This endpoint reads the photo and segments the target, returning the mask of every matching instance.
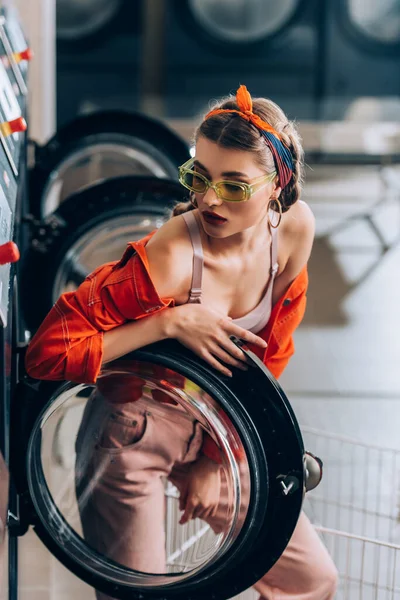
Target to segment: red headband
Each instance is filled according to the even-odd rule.
[[[293,160],[291,152],[283,142],[279,133],[270,125],[252,111],[252,98],[245,85],[241,85],[238,90],[236,96],[236,101],[240,110],[230,109],[215,109],[211,111],[205,116],[205,120],[213,116],[224,113],[233,113],[238,115],[258,128],[262,133],[265,140],[273,155],[279,178],[279,182],[282,189],[289,183],[293,173]]]
[[[241,85],[237,91],[236,96],[236,101],[240,110],[228,109],[215,109],[211,111],[205,116],[205,120],[212,116],[223,113],[235,113],[253,124],[259,129],[267,131],[273,134],[279,139],[281,139],[277,131],[270,125],[252,112],[252,98],[245,85]]]

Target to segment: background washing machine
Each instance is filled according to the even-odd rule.
[[[104,111],[78,117],[59,129],[55,135],[43,146],[33,145],[32,160],[30,174],[30,189],[31,211],[35,218],[40,218],[53,212],[65,198],[80,189],[95,182],[123,175],[146,175],[177,179],[179,166],[189,158],[189,150],[187,144],[176,134],[160,122],[138,113],[131,113],[119,111]]]
[[[400,3],[396,0],[383,0],[379,2],[372,0],[334,0],[326,4],[325,29],[323,54],[325,63],[322,69],[323,79],[322,83],[324,102],[322,117],[329,120],[347,118],[354,118],[364,122],[384,120],[398,121],[399,116],[400,74],[399,64],[400,58]]]
[[[57,0],[56,5],[57,31],[57,106],[58,126],[63,125],[78,114],[95,110],[113,109],[138,110],[139,96],[140,60],[142,37],[142,0],[84,0]]]
[[[315,116],[318,97],[319,22],[321,15],[321,2],[313,0],[212,0],[168,0],[167,5],[166,25],[165,76],[166,110],[168,117],[190,117],[208,109],[209,100],[235,93],[240,84],[245,83],[253,96],[266,96],[279,103],[290,117],[311,119]]]

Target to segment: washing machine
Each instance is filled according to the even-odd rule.
[[[167,5],[165,36],[165,82],[167,115],[171,117],[191,117],[209,109],[209,100],[217,99],[235,92],[240,84],[246,84],[253,96],[266,96],[280,104],[290,117],[309,119],[314,118],[318,96],[319,21],[321,17],[321,3],[317,0],[285,0],[278,2],[270,0],[168,0]]]
[[[139,109],[140,63],[142,36],[142,1],[117,0],[56,0],[57,69],[57,122],[60,127],[80,113],[108,109],[115,110],[128,108],[133,111]]]
[[[288,543],[300,513],[304,491],[304,449],[295,417],[283,392],[255,356],[248,357],[253,363],[250,388],[248,375],[235,376],[232,381],[225,381],[178,344],[169,341],[145,348],[111,364],[103,372],[96,386],[38,382],[22,376],[14,396],[11,426],[11,470],[18,494],[18,513],[11,532],[23,535],[30,525],[48,549],[72,572],[94,588],[115,598],[222,599],[231,597],[255,583],[277,560]],[[190,467],[199,451],[200,439],[208,435],[218,450],[222,490],[215,519],[180,522],[179,497]],[[156,496],[158,509],[134,523],[124,521],[123,497],[113,502],[109,492],[107,504],[101,500],[102,488],[116,481],[128,482],[127,459],[145,474],[151,472],[148,455],[159,457],[163,465],[168,446],[183,441],[186,450],[186,438],[190,440],[187,451],[181,452],[176,472],[166,467],[154,481],[157,489],[138,495],[139,511],[153,505]],[[119,427],[125,419],[134,432],[138,419],[144,419],[145,427],[140,439],[122,446],[113,446],[111,428]],[[98,392],[106,399],[109,390],[118,395],[119,408],[114,404],[116,412],[99,414]],[[114,532],[99,540],[92,518],[98,512],[105,532],[109,525]],[[137,536],[140,529],[139,551],[130,553],[135,530]],[[139,390],[140,398],[132,401],[132,393]],[[64,434],[64,444],[60,444],[64,427]]]
[[[322,53],[324,63],[323,70],[324,108],[322,116],[328,120],[352,117],[367,120],[384,120],[390,118],[394,121],[398,121],[398,109],[392,115],[378,112],[369,113],[354,113],[355,101],[360,97],[372,100],[392,100],[396,103],[400,93],[400,73],[399,69],[400,51],[400,3],[396,0],[384,0],[378,3],[371,0],[334,0],[326,4],[324,47]]]

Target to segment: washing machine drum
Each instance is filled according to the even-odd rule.
[[[162,225],[170,216],[172,207],[177,203],[188,199],[186,190],[176,181],[154,177],[141,177],[130,176],[113,178],[89,187],[73,195],[63,202],[54,213],[37,222],[32,229],[30,248],[23,257],[21,278],[21,305],[26,328],[32,333],[36,330],[61,293],[75,290],[86,276],[101,264],[121,258],[129,242],[141,239]]]
[[[232,379],[223,377],[177,342],[169,340],[142,349],[107,365],[95,386],[23,381],[18,391],[18,413],[13,419],[14,460],[12,468],[18,490],[24,500],[23,507],[40,538],[59,560],[90,585],[114,598],[202,600],[206,598],[229,598],[252,585],[268,571],[284,551],[298,520],[304,493],[304,449],[296,419],[282,390],[256,356],[248,351],[249,371],[236,370]],[[194,512],[187,510],[192,482],[206,481],[209,502]]]

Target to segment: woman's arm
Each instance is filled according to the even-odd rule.
[[[109,362],[137,349],[168,338],[168,321],[171,321],[172,316],[170,311],[175,310],[172,308],[168,311],[164,310],[154,314],[150,317],[136,321],[132,321],[118,327],[103,334],[103,343],[102,364]]]

